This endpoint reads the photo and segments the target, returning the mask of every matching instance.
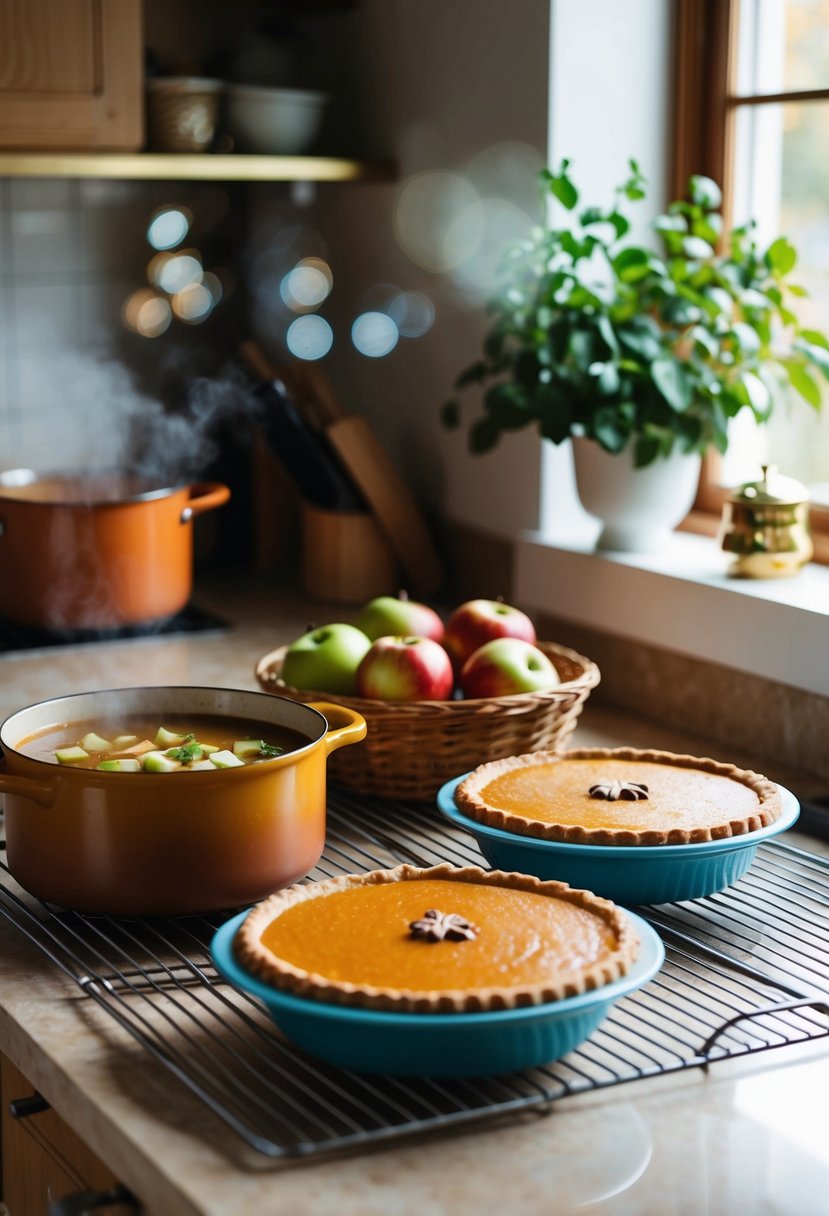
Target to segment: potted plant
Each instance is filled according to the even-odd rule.
[[[493,448],[502,433],[535,424],[543,437],[557,444],[573,436],[578,490],[585,501],[587,468],[599,462],[598,483],[602,499],[608,496],[610,482],[622,474],[629,490],[643,498],[637,518],[652,513],[651,492],[656,482],[676,489],[682,481],[684,497],[668,526],[674,526],[692,505],[701,454],[711,447],[726,450],[729,420],[746,409],[762,424],[792,388],[814,409],[820,406],[820,389],[811,371],[817,369],[829,378],[829,341],[821,332],[800,328],[791,300],[806,293],[789,280],[798,254],[782,235],[761,251],[750,223],[723,234],[720,190],[709,177],[691,177],[687,199],[674,202],[653,223],[660,251],[631,242],[628,205],[646,198],[646,182],[635,160],[609,207],[579,207],[579,194],[565,159],[557,173],[544,169],[539,176],[545,219],[527,238],[508,250],[499,291],[487,307],[493,321],[484,341],[483,356],[459,375],[454,388],[484,385],[483,411],[469,429],[469,448],[478,454]],[[610,507],[618,525],[599,542],[611,547],[638,547],[642,540],[625,536],[616,508]],[[441,418],[451,428],[462,423],[458,398],[444,404]],[[561,226],[550,218],[555,199],[573,218]],[[609,508],[598,502],[595,513],[605,519]]]

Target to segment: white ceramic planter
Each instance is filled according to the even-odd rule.
[[[616,455],[608,453],[592,440],[576,437],[572,442],[577,491],[584,509],[603,524],[596,546],[598,549],[631,552],[654,552],[664,547],[672,531],[690,510],[696,495],[701,465],[701,455],[675,451],[668,458],[660,458],[644,468],[634,468],[632,444]]]

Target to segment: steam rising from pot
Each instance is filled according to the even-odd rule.
[[[132,471],[164,485],[183,484],[200,476],[218,454],[221,429],[231,422],[241,436],[255,425],[260,406],[244,374],[232,364],[215,376],[192,379],[177,409],[169,409],[139,389],[129,369],[112,358],[74,350],[58,350],[32,368],[34,383],[27,394],[32,399],[60,403],[60,408],[49,407],[47,424],[26,430],[18,448],[5,452],[4,467],[23,466],[42,471],[90,471],[120,469]]]

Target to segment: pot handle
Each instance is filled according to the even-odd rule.
[[[56,793],[56,785],[44,782],[38,782],[23,776],[16,776],[8,773],[4,759],[0,756],[0,793],[18,794],[28,798],[44,808],[53,805]]]
[[[367,724],[362,715],[339,704],[323,702],[309,702],[309,706],[324,715],[329,723],[329,729],[324,738],[324,744],[326,755],[343,746],[358,742],[367,736]]]
[[[181,523],[187,522],[192,518],[222,505],[230,499],[230,488],[221,483],[209,482],[194,483],[189,487],[190,499],[189,505],[182,510]]]

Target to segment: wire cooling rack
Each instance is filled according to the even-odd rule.
[[[666,964],[648,985],[620,1001],[595,1033],[577,1050],[548,1067],[496,1078],[453,1081],[362,1076],[330,1067],[290,1046],[256,1000],[238,993],[218,977],[209,955],[210,938],[228,914],[173,919],[119,920],[54,911],[21,892],[0,861],[0,912],[132,1037],[257,1152],[273,1160],[328,1154],[430,1131],[543,1110],[568,1095],[823,1037],[829,1034],[829,861],[778,842],[762,845],[748,874],[727,891],[700,900],[638,909],[656,927],[666,944]],[[472,840],[421,803],[388,803],[333,791],[330,798],[327,848],[311,879],[409,862],[423,866],[443,862],[485,864]]]

